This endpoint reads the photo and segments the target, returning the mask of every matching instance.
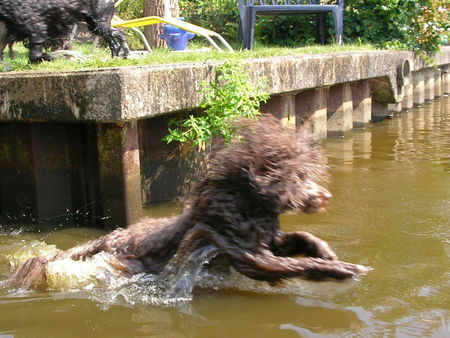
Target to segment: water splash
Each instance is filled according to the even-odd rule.
[[[113,305],[132,306],[140,304],[162,306],[175,306],[179,307],[192,301],[195,289],[205,289],[222,291],[226,290],[270,294],[286,294],[313,297],[327,295],[334,296],[345,291],[354,286],[354,281],[341,283],[329,282],[311,282],[295,278],[284,281],[277,285],[272,286],[267,283],[250,279],[237,272],[232,268],[228,271],[219,271],[209,268],[208,264],[219,252],[216,247],[210,245],[200,248],[186,256],[175,255],[164,270],[157,275],[153,274],[143,273],[132,276],[125,276],[116,269],[116,256],[105,252],[99,253],[83,261],[76,261],[69,259],[61,259],[49,263],[46,272],[48,288],[55,297],[67,297],[88,298],[96,301],[105,309]],[[6,255],[11,265],[15,267],[27,259],[39,255],[51,254],[57,251],[55,246],[36,241],[24,245]]]
[[[20,226],[14,227],[16,226],[6,227],[0,225],[0,236],[16,236],[22,233],[26,230],[25,226]]]
[[[0,263],[7,262],[13,270],[18,267],[28,259],[33,257],[51,255],[59,251],[55,245],[49,245],[41,241],[35,240],[18,240],[14,241],[8,241],[6,245],[2,245],[2,241],[0,241]]]
[[[192,301],[194,288],[199,287],[209,279],[208,285],[213,279],[216,283],[220,277],[208,273],[205,267],[218,252],[216,248],[210,245],[196,250],[186,257],[174,256],[167,266],[167,268],[157,275],[142,273],[126,279],[116,280],[114,285],[106,290],[97,290],[93,293],[92,298],[107,306],[120,304],[125,305],[148,304],[163,306],[171,306],[178,305]]]

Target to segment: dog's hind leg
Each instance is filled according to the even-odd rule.
[[[46,269],[48,261],[46,257],[36,257],[29,259],[24,263],[6,280],[4,285],[17,288],[21,288],[25,289],[36,288],[43,286],[46,280]]]
[[[315,236],[307,232],[302,232],[293,232],[287,233],[279,232],[271,245],[271,249],[274,254],[278,256],[287,256],[304,255],[310,257],[320,258],[328,260],[333,260],[338,259],[336,255],[326,242]]]

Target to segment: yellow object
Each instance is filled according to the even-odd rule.
[[[142,34],[143,40],[146,47],[148,51],[150,48],[145,38],[140,30],[136,30],[136,27],[140,27],[160,23],[164,23],[180,28],[184,30],[204,37],[210,42],[213,47],[219,51],[223,51],[211,37],[216,37],[230,52],[234,52],[232,48],[221,35],[215,32],[193,24],[178,19],[172,18],[164,18],[156,16],[150,16],[136,19],[128,20],[123,20],[117,16],[114,16],[111,23],[112,27],[121,27],[130,28]]]

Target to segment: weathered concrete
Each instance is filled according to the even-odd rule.
[[[337,136],[341,136],[353,127],[353,104],[352,100],[351,87],[349,83],[346,83],[341,85],[337,85],[330,88],[327,99],[327,112],[328,120],[327,129],[329,135]]]
[[[315,139],[322,139],[327,137],[327,88],[319,88],[303,91],[299,93],[295,96],[295,105],[296,127],[297,129],[307,123],[312,134]]]
[[[63,210],[72,204],[70,187],[71,183],[70,170],[70,162],[68,148],[68,137],[65,128],[59,128],[56,124],[30,124],[30,134],[32,145],[32,151],[31,151],[36,193],[36,215],[39,220],[44,220],[66,214]]]
[[[434,70],[434,98],[438,98],[442,96],[442,77],[441,70],[438,68]]]
[[[445,65],[441,67],[442,76],[441,79],[442,94],[445,95],[450,95],[450,67],[449,65]]]
[[[415,106],[421,106],[425,101],[425,84],[424,75],[423,71],[419,70],[420,71],[413,72],[413,101]]]
[[[403,89],[404,93],[402,101],[402,110],[405,111],[409,110],[409,109],[413,108],[414,104],[413,95],[413,84],[408,84],[403,87]]]
[[[0,75],[0,215],[15,219],[101,225],[110,228],[132,223],[141,216],[141,205],[160,200],[169,200],[180,194],[188,168],[181,158],[182,149],[173,144],[168,145],[160,140],[167,132],[168,119],[175,113],[197,107],[200,101],[199,82],[215,79],[217,62],[188,64],[115,68],[92,71],[12,73]],[[440,72],[409,52],[395,52],[377,51],[266,58],[246,61],[246,69],[252,80],[267,77],[267,90],[272,99],[261,107],[261,111],[276,115],[286,123],[297,126],[308,125],[317,140],[328,135],[344,135],[349,129],[364,127],[373,120],[379,120],[390,115],[390,111],[399,111],[424,102],[426,86],[428,99],[450,92],[450,80],[448,72],[450,61],[450,47],[435,57]],[[350,136],[347,145],[353,145]]]
[[[425,98],[426,101],[430,101],[434,99],[435,95],[434,94],[435,82],[434,84],[435,73],[434,75],[435,71],[434,68],[428,68],[424,70],[424,82],[425,90],[424,94]]]
[[[33,121],[81,121],[116,122],[153,117],[179,110],[197,107],[201,99],[201,95],[198,91],[200,81],[211,81],[215,76],[215,68],[221,62],[208,62],[171,65],[160,65],[114,68],[95,70],[55,72],[32,72],[8,73],[0,75],[0,120]],[[266,90],[272,94],[279,94],[367,79],[383,78],[383,93],[377,101],[395,104],[399,80],[398,71],[408,61],[412,70],[424,68],[423,61],[414,57],[414,53],[399,51],[366,51],[364,52],[336,53],[325,55],[305,55],[264,58],[245,61],[248,73],[254,81],[265,76],[268,80]],[[450,64],[450,48],[445,48],[436,58],[440,64]]]
[[[295,101],[295,96],[291,94],[287,94],[285,95],[276,95],[272,96],[268,102],[261,105],[260,110],[263,113],[271,114],[279,118],[285,125],[296,126]]]
[[[139,131],[141,178],[142,200],[143,204],[149,204],[156,201],[167,200],[171,200],[178,196],[183,195],[181,190],[185,181],[186,170],[184,162],[181,159],[181,148],[176,142],[168,144],[161,140],[167,133],[168,117],[161,116],[156,118],[140,120],[138,121]]]
[[[389,117],[393,116],[393,112],[395,114],[397,114],[403,111],[402,102],[398,102],[400,103],[390,104],[388,104],[387,108],[390,113],[388,116]]]
[[[101,198],[97,188],[98,177],[95,167],[97,159],[96,146],[92,139],[91,124],[36,123],[32,124],[18,123],[1,123],[0,128],[0,203],[2,214],[12,220],[22,220],[47,221],[62,223],[91,225],[100,221],[100,215],[98,202]]]
[[[368,81],[359,81],[351,84],[351,91],[353,103],[353,128],[365,128],[371,122],[372,114],[372,100],[370,92],[370,85]]]
[[[392,116],[392,114],[389,110],[388,104],[386,103],[373,102],[372,105],[372,119],[374,122],[378,122],[384,119],[388,118]]]
[[[104,218],[103,223],[106,228],[113,228],[125,224],[133,223],[141,217],[142,213],[141,185],[140,166],[139,142],[137,122],[130,122],[118,124],[101,124],[97,125],[97,141],[98,149],[100,185]]]
[[[37,220],[37,199],[35,185],[35,177],[32,164],[33,160],[31,145],[31,133],[29,124],[23,124],[5,123],[0,125],[0,205],[5,216],[14,220],[27,219]]]

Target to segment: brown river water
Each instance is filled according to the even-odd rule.
[[[331,176],[329,187],[334,196],[327,211],[316,215],[281,215],[281,226],[284,231],[306,230],[328,241],[342,260],[371,266],[373,270],[358,280],[341,283],[329,282],[315,283],[294,279],[276,288],[235,275],[224,278],[202,275],[189,263],[181,276],[154,278],[140,276],[134,280],[122,281],[98,261],[80,263],[66,262],[52,267],[53,289],[45,291],[20,291],[0,288],[0,337],[401,337],[450,337],[450,98],[447,97],[374,125],[368,129],[349,132],[342,138],[328,139],[323,145],[327,153]],[[16,264],[30,256],[52,251],[57,247],[63,249],[103,234],[101,230],[77,228],[30,231],[26,224],[0,224],[0,280],[7,278]],[[176,205],[164,202],[147,209],[148,215],[159,217],[177,213]],[[209,257],[199,255],[193,261],[204,263]],[[180,286],[176,291],[166,292],[174,284]],[[192,290],[193,284],[203,286]]]

